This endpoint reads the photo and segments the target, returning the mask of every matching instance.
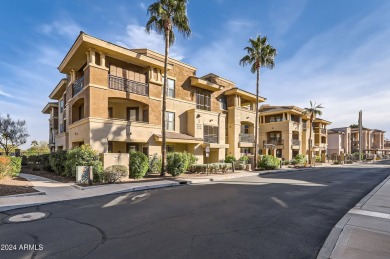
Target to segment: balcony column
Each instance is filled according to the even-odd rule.
[[[89,60],[91,59],[90,56],[90,52],[88,51],[86,53],[87,59],[87,63],[88,65],[91,61]]]
[[[106,58],[104,53],[103,52],[99,52],[100,56],[100,66],[105,67],[106,67]]]
[[[90,54],[90,58],[89,63],[94,64],[96,64],[96,59],[95,50],[91,48],[89,50]]]
[[[76,70],[74,69],[72,69],[70,73],[71,79],[70,77],[72,83],[73,82],[76,80]]]

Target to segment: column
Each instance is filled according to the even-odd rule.
[[[95,50],[91,48],[89,49],[90,55],[90,63],[95,64],[96,64],[96,59]]]
[[[105,67],[106,67],[106,61],[105,63],[106,59],[105,54],[103,52],[99,52],[100,56],[100,66]]]

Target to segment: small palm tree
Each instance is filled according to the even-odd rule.
[[[165,124],[167,81],[167,65],[170,46],[174,43],[175,39],[173,28],[175,27],[185,38],[191,36],[191,30],[189,26],[189,21],[187,15],[187,8],[188,0],[159,0],[148,7],[147,13],[150,17],[146,25],[146,30],[149,34],[151,30],[155,30],[158,33],[164,35],[165,45],[164,72],[162,112],[162,144],[161,148],[162,158],[162,166],[161,175],[164,176],[165,174],[166,146],[166,131]]]
[[[274,60],[277,54],[276,50],[269,44],[266,36],[262,37],[259,35],[254,39],[249,39],[249,45],[243,49],[248,53],[239,62],[241,66],[252,65],[250,70],[253,74],[256,73],[256,110],[255,133],[255,155],[254,159],[255,167],[257,167],[258,145],[258,122],[259,118],[258,113],[259,91],[260,68],[265,67],[271,69],[273,69],[275,65]]]
[[[310,107],[308,108],[304,108],[304,114],[307,114],[305,115],[310,116],[310,124],[309,143],[309,164],[312,164],[312,134],[313,122],[315,118],[317,115],[321,117],[322,113],[321,109],[325,108],[320,104],[318,106],[315,102],[314,105],[311,100],[310,102]]]

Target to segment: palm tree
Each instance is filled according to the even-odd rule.
[[[315,118],[317,115],[320,116],[322,115],[322,111],[319,109],[323,109],[324,108],[321,104],[317,105],[316,103],[313,104],[311,100],[310,103],[310,107],[308,108],[304,108],[304,114],[310,116],[310,124],[309,143],[309,164],[312,164],[312,134],[313,122]]]
[[[162,165],[161,176],[165,175],[166,145],[166,130],[165,126],[166,108],[167,76],[167,65],[170,46],[174,43],[175,37],[173,29],[174,27],[186,38],[191,35],[191,30],[189,26],[189,21],[187,15],[187,8],[188,0],[159,0],[148,7],[147,13],[150,17],[146,25],[146,30],[149,34],[151,30],[154,30],[158,33],[164,35],[165,45],[164,70],[163,97],[162,108],[162,144],[161,148],[162,158]]]
[[[269,45],[266,36],[262,37],[259,34],[255,39],[249,38],[249,45],[243,49],[248,53],[239,62],[241,66],[252,65],[250,70],[253,74],[256,73],[256,110],[255,133],[255,155],[254,159],[255,167],[257,167],[258,145],[258,122],[259,118],[258,114],[259,92],[259,88],[260,68],[265,67],[271,69],[273,69],[275,65],[274,60],[277,54],[276,49]]]

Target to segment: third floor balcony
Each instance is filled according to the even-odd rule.
[[[253,143],[255,142],[255,138],[254,134],[250,134],[240,133],[239,136],[239,142]]]
[[[128,79],[112,75],[109,75],[109,88],[111,89],[128,92],[128,93],[132,93],[141,95],[145,96],[149,96],[149,85],[146,83],[135,81]]]

